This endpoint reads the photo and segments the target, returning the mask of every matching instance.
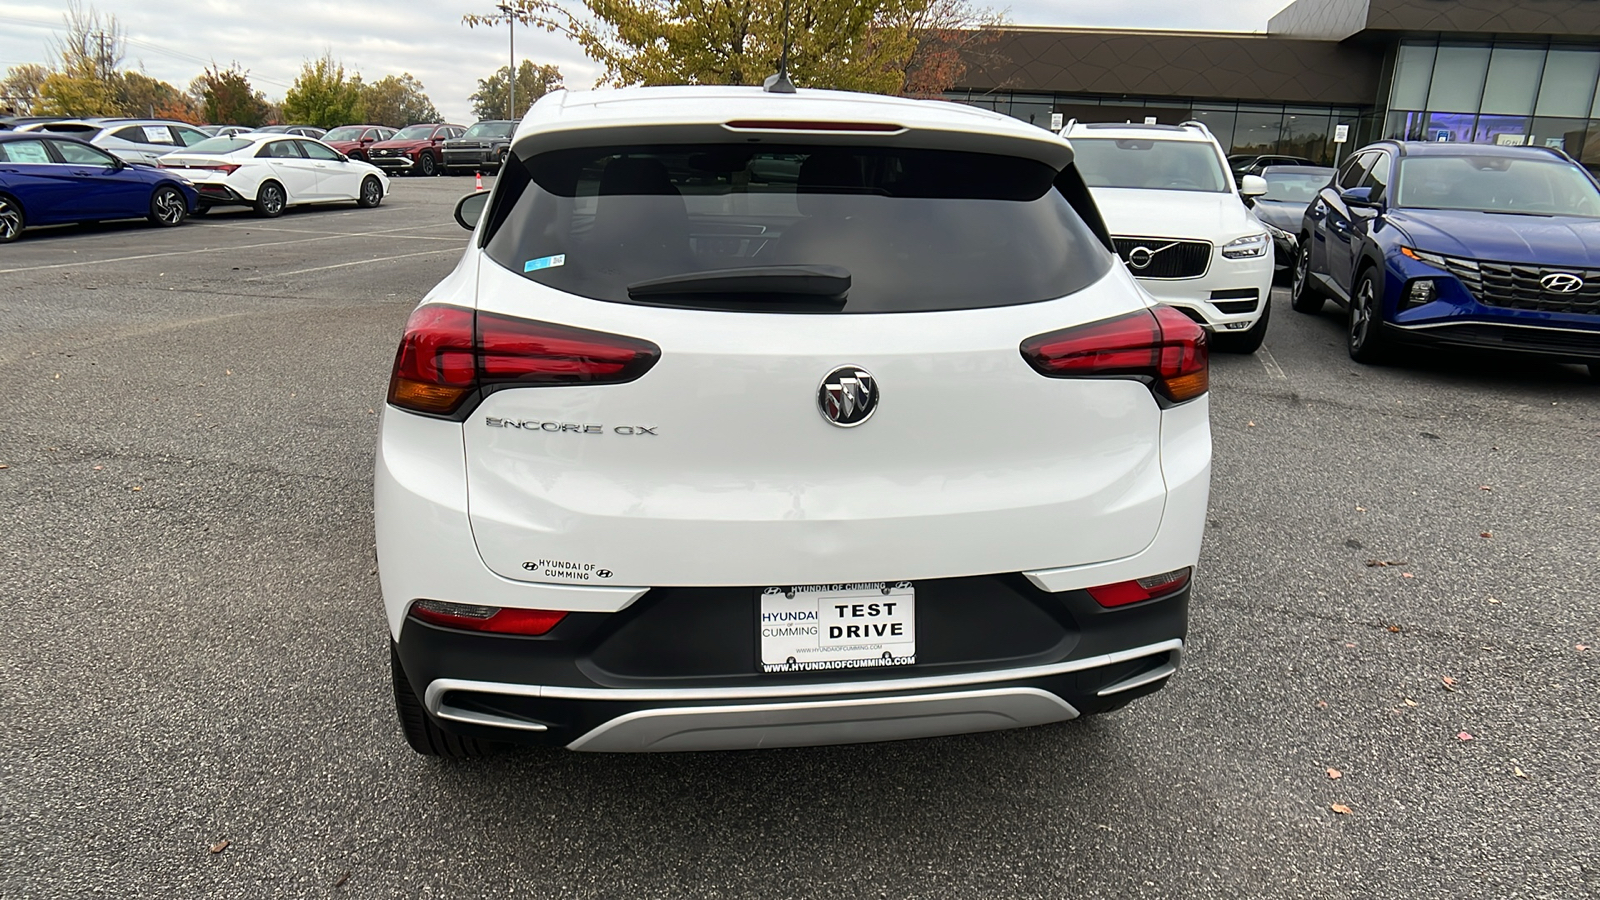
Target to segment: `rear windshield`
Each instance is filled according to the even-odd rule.
[[[515,123],[507,121],[503,122],[483,122],[477,123],[468,128],[463,136],[468,138],[487,137],[505,137],[510,135]]]
[[[1092,187],[1176,190],[1203,192],[1229,192],[1231,183],[1213,146],[1208,142],[1149,139],[1074,138],[1071,142],[1075,152],[1076,164],[1086,183]]]
[[[225,136],[206,139],[187,148],[187,152],[196,153],[228,154],[250,146],[253,142]]]
[[[1600,193],[1591,180],[1575,165],[1552,158],[1547,160],[1496,156],[1471,157],[1415,156],[1401,160],[1396,203],[1401,207],[1589,217],[1600,217]]]
[[[1261,174],[1269,187],[1262,199],[1276,201],[1310,203],[1321,189],[1329,184],[1334,173],[1333,169],[1301,170],[1283,170],[1275,171],[1270,168]]]
[[[713,144],[568,150],[515,161],[501,177],[487,226],[486,253],[501,266],[564,292],[604,301],[762,312],[776,311],[870,313],[936,311],[1015,305],[1063,297],[1099,280],[1110,268],[1110,254],[1054,186],[1057,171],[1035,160],[959,152],[868,147],[762,146]],[[629,287],[652,279],[784,266],[826,267],[847,272],[851,282],[842,304],[828,305],[789,296],[717,294],[630,297]],[[755,284],[735,273],[736,284]]]

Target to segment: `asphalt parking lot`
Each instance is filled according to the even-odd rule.
[[[471,179],[400,179],[382,208],[292,211],[275,221],[224,211],[171,230],[130,222],[34,233],[0,250],[0,583],[6,620],[0,630],[0,897],[561,897],[1600,898],[1600,610],[1594,585],[1600,557],[1600,390],[1579,368],[1443,356],[1372,369],[1347,360],[1337,315],[1299,316],[1277,295],[1265,353],[1213,360],[1213,500],[1184,667],[1167,689],[1104,718],[1015,732],[854,747],[638,757],[528,752],[464,764],[415,757],[395,726],[372,548],[371,471],[376,422],[396,341],[411,306],[453,266],[465,239],[449,211]]]

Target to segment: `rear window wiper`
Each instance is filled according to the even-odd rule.
[[[628,285],[628,294],[632,299],[693,295],[718,295],[719,299],[743,298],[842,304],[851,286],[851,274],[846,268],[830,265],[780,265],[711,270],[646,279]]]

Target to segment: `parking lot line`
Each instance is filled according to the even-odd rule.
[[[0,269],[0,274],[61,269],[79,267],[218,252],[284,246],[322,241],[344,237],[360,237],[392,235],[397,232],[439,227],[448,224],[453,227],[455,223],[438,223],[428,225],[355,233],[335,233],[295,240],[264,242],[251,244],[145,254],[96,260],[90,260]]]
[[[343,268],[347,267],[451,252],[458,253],[462,252],[462,247],[453,247],[384,257],[351,261],[278,273],[272,273],[253,277],[245,280],[250,281],[257,281],[275,279],[293,275]]]
[[[1257,352],[1257,357],[1261,362],[1266,371],[1269,378],[1280,380],[1286,380],[1286,375],[1268,348],[1263,345]]]

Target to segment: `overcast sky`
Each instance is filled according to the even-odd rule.
[[[233,0],[100,0],[94,7],[119,19],[129,38],[126,65],[184,89],[209,61],[241,64],[269,99],[280,100],[306,59],[328,52],[369,81],[407,71],[423,83],[431,100],[451,122],[468,123],[475,83],[508,61],[506,28],[467,28],[459,22],[465,12],[493,10],[493,0],[476,4],[409,0],[292,0],[285,2],[237,2]],[[1263,31],[1268,18],[1289,0],[1023,0],[1009,7],[1013,23],[1089,27],[1193,29]],[[62,0],[0,0],[0,69],[27,62],[53,63],[49,39],[62,32]],[[519,25],[516,36],[517,57],[560,66],[569,87],[591,87],[600,72],[576,47],[561,38]]]

